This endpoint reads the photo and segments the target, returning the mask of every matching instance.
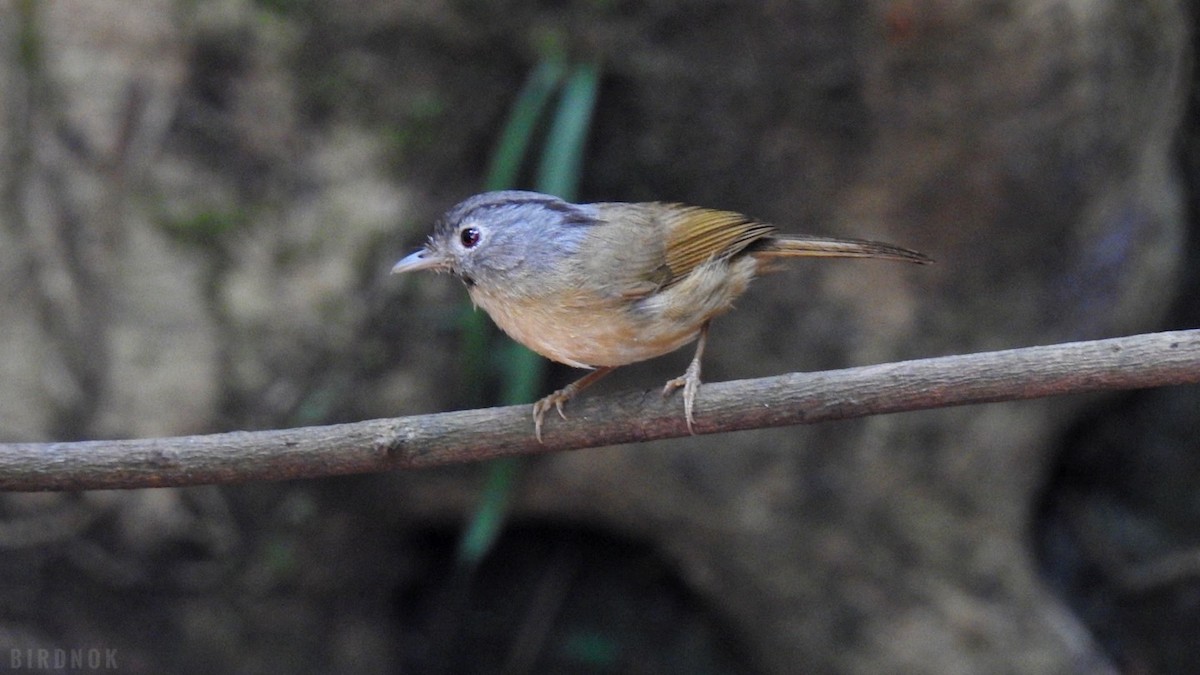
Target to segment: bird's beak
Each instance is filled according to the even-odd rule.
[[[424,248],[398,261],[391,269],[391,274],[396,274],[422,270],[442,270],[449,269],[449,261],[439,255]]]

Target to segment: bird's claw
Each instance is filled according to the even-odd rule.
[[[554,392],[536,402],[533,407],[533,415],[535,427],[535,436],[540,444],[542,441],[542,430],[545,414],[553,407],[562,419],[567,420],[563,406],[572,396],[574,392],[568,387]]]
[[[535,435],[538,441],[542,442],[541,430],[546,412],[553,406],[563,420],[567,419],[563,406],[578,393],[613,370],[613,367],[599,367],[583,377],[541,399],[534,404],[533,414],[535,425]]]
[[[693,360],[683,375],[668,381],[663,388],[662,395],[666,397],[672,394],[676,389],[683,388],[683,399],[686,423],[689,433],[695,435],[694,424],[694,401],[701,383],[700,374],[700,364],[698,360]]]

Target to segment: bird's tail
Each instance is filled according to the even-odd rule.
[[[802,235],[784,235],[776,234],[759,241],[752,249],[751,254],[757,257],[823,257],[846,258],[875,258],[896,260],[922,264],[932,263],[933,259],[921,253],[889,244],[867,240],[832,238]]]

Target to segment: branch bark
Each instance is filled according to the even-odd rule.
[[[530,405],[490,408],[307,428],[134,440],[0,444],[0,490],[29,491],[159,487],[318,477],[431,466],[676,437],[688,436],[679,396],[663,399],[656,390],[578,399],[569,403],[567,421],[548,415],[543,444],[534,439]],[[847,369],[705,384],[698,395],[695,430],[700,434],[841,420],[879,414],[1002,401],[1200,382],[1200,329],[898,362]]]

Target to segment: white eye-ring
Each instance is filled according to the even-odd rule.
[[[463,248],[470,249],[478,245],[482,238],[482,232],[478,227],[472,226],[468,226],[461,229],[459,233],[459,241]]]

